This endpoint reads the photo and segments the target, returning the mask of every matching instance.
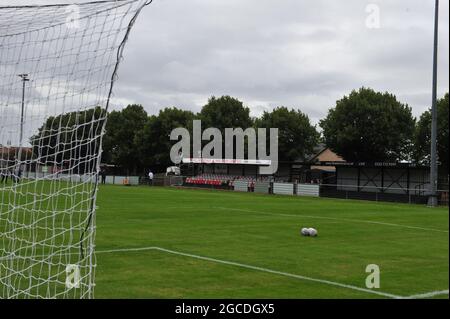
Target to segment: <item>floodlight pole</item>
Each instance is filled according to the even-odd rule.
[[[19,147],[17,155],[16,162],[18,166],[18,170],[20,171],[20,164],[22,152],[23,142],[23,135],[24,117],[25,97],[25,88],[26,82],[28,82],[29,81],[28,74],[20,74],[18,75],[22,80],[22,94],[21,113],[20,132],[19,143]]]
[[[439,0],[435,0],[435,14],[434,37],[433,67],[432,101],[432,108],[431,113],[432,113],[431,136],[431,147],[430,170],[430,192],[428,202],[428,206],[432,207],[436,207],[438,204],[438,196],[437,192],[438,180],[437,153],[437,68],[438,60],[437,62],[438,54],[438,31],[439,9]]]
[[[24,108],[25,102],[24,104],[25,94],[25,85],[28,80],[29,82],[28,74],[21,74],[17,75],[22,79],[23,86],[22,87],[22,94],[21,113],[20,132],[19,145],[21,148],[23,141],[23,131],[24,113]]]

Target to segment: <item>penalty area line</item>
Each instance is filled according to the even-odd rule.
[[[314,278],[306,276],[289,273],[256,266],[218,259],[171,250],[159,247],[144,247],[142,248],[116,249],[98,251],[95,253],[111,253],[122,252],[145,251],[153,250],[163,252],[170,254],[192,258],[206,261],[238,267],[263,272],[269,273],[281,276],[293,278],[301,280],[319,283],[362,292],[381,296],[394,299],[400,299],[405,298],[401,296],[383,292],[364,288],[332,281]]]
[[[431,298],[437,296],[443,295],[447,295],[449,294],[449,290],[444,290],[440,291],[434,291],[426,293],[414,295],[412,295],[404,298],[409,299],[422,299]]]

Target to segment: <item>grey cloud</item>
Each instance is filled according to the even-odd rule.
[[[231,94],[240,98],[251,107],[253,116],[279,105],[300,108],[317,122],[337,100],[352,89],[367,86],[392,92],[412,107],[416,116],[428,107],[431,96],[431,60],[434,1],[381,0],[377,1],[343,0],[298,1],[290,0],[273,1],[261,0],[232,1],[182,0],[157,0],[144,10],[136,25],[127,48],[116,87],[116,94],[143,104],[150,113],[156,113],[159,109],[173,105],[198,111],[211,95]],[[448,40],[442,40],[440,48],[440,96],[448,89]],[[364,25],[367,15],[365,8],[368,3],[377,3],[381,11],[381,29],[369,29]],[[441,9],[441,39],[448,38],[448,3],[444,2]]]
[[[124,53],[125,58],[120,67],[112,108],[117,109],[128,103],[142,103],[149,113],[155,114],[164,107],[173,106],[199,111],[211,95],[229,94],[239,98],[250,107],[254,116],[280,105],[297,108],[310,115],[315,123],[344,95],[362,86],[370,86],[377,90],[391,92],[413,107],[414,115],[419,116],[431,104],[431,68],[434,0],[278,0],[155,0],[143,10],[135,25]],[[449,48],[448,43],[449,30],[448,1],[441,1],[439,96],[448,91]],[[381,29],[369,29],[364,25],[367,17],[366,6],[371,3],[378,4],[381,16]]]

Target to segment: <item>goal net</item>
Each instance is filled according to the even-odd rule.
[[[17,6],[18,1],[5,0],[0,5],[0,298],[92,298],[95,284],[95,220],[97,181],[102,150],[101,146],[107,112],[124,46],[132,26],[139,13],[150,0],[117,0],[85,2],[76,5],[68,4],[27,5]]]

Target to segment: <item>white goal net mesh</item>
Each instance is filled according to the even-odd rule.
[[[95,253],[95,216],[97,184],[101,153],[101,142],[113,83],[117,75],[117,69],[128,34],[138,14],[148,0],[88,1],[77,5],[56,4],[16,6],[17,1],[5,1],[0,4],[0,298],[92,298],[94,287]],[[4,2],[13,4],[4,7]]]

